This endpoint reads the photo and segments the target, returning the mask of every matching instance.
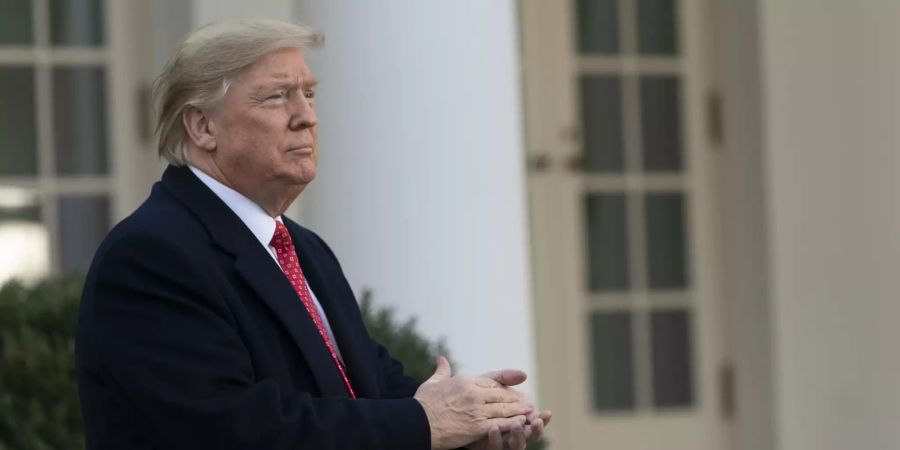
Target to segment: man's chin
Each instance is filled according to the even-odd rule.
[[[316,169],[310,170],[303,170],[298,173],[292,174],[291,180],[293,185],[300,187],[301,189],[310,183],[315,179],[316,175]]]
[[[317,166],[316,162],[309,158],[305,158],[301,161],[293,162],[290,172],[288,176],[292,184],[305,185],[311,182],[315,179],[317,171]]]

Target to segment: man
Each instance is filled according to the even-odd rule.
[[[523,372],[510,370],[473,377],[452,376],[447,361],[440,357],[435,375],[421,385],[403,375],[403,367],[367,335],[354,297],[333,253],[317,235],[281,215],[317,174],[315,78],[305,61],[304,50],[321,45],[321,34],[305,26],[275,21],[243,20],[214,24],[195,31],[183,41],[157,81],[159,151],[171,164],[144,204],[112,230],[98,250],[85,284],[78,325],[76,362],[88,449],[448,449],[465,445],[477,449],[520,448],[541,435],[550,412],[536,411],[526,397],[507,387],[524,381]]]

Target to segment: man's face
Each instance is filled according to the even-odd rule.
[[[301,52],[296,49],[281,49],[267,55],[250,67],[232,84],[211,118],[211,125],[215,135],[216,149],[214,159],[231,186],[242,193],[253,193],[264,197],[279,196],[291,193],[297,194],[316,176],[317,160],[317,120],[313,100],[316,81]]]

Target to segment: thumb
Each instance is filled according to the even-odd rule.
[[[434,373],[427,381],[430,382],[439,381],[450,378],[452,376],[452,372],[449,361],[443,356],[439,356],[437,359],[437,366]]]
[[[527,378],[527,374],[521,370],[505,369],[506,370],[501,370],[489,372],[482,375],[484,377],[493,380],[503,386],[515,386],[524,382]]]

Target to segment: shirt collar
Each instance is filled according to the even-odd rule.
[[[276,220],[281,221],[282,217],[273,218],[260,206],[242,194],[221,183],[190,164],[189,169],[229,207],[249,229],[262,245],[268,247],[275,232]]]

